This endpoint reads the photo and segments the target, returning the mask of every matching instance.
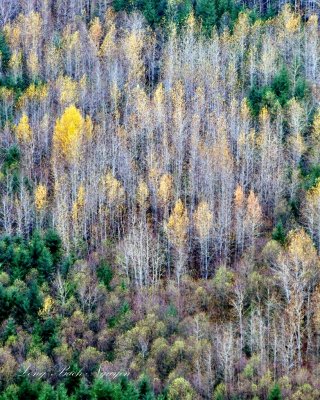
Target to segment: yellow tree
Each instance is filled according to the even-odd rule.
[[[121,213],[124,205],[125,197],[125,191],[122,184],[118,179],[113,176],[112,172],[108,172],[105,178],[105,185],[107,200],[107,205],[109,209],[109,214],[111,227],[116,228],[116,221]]]
[[[16,80],[17,80],[17,78],[22,76],[22,64],[23,66],[22,59],[23,59],[21,51],[14,51],[11,57],[9,64],[12,73],[12,77]]]
[[[71,77],[67,76],[60,76],[57,81],[57,86],[60,94],[60,98],[59,99],[62,106],[68,106],[77,102],[79,97],[79,86],[78,82],[72,79]]]
[[[57,202],[56,205],[58,214],[65,206],[69,209],[71,205],[70,202],[71,199],[77,191],[79,185],[78,181],[79,169],[80,165],[79,163],[82,153],[83,143],[83,139],[85,128],[85,121],[80,112],[73,104],[72,106],[67,107],[60,118],[56,122],[53,137],[53,155],[52,159],[53,167],[53,171],[55,176],[55,180],[60,182],[58,189],[65,193],[65,195],[56,197]],[[68,167],[66,179],[60,179],[65,174],[64,167]]]
[[[47,110],[48,104],[47,99],[48,101],[49,89],[47,84],[36,85],[32,82],[19,98],[18,105],[21,109],[25,110],[27,114],[31,116],[33,124],[37,123],[45,114]],[[37,135],[37,139],[40,137]]]
[[[137,200],[138,206],[139,204],[140,209],[145,210],[147,206],[147,202],[149,194],[149,190],[147,184],[142,180],[140,180],[137,190],[137,195],[136,193]]]
[[[157,87],[154,93],[153,98],[154,105],[155,121],[156,126],[157,126],[161,127],[165,120],[165,112],[164,114],[165,106],[165,93],[164,88],[162,83],[160,83]]]
[[[26,113],[24,112],[18,124],[15,129],[17,138],[23,150],[23,159],[25,164],[24,166],[26,174],[31,178],[32,169],[33,163],[32,161],[33,157],[33,132],[31,128],[29,123],[29,119]]]
[[[235,231],[236,249],[238,253],[242,254],[244,247],[245,231],[244,224],[245,210],[246,202],[245,195],[241,186],[239,184],[235,191],[234,197],[235,215]]]
[[[107,196],[109,204],[118,207],[123,203],[125,194],[124,190],[120,181],[115,178],[111,172],[109,172],[106,176],[105,181]]]
[[[36,210],[39,211],[44,210],[47,205],[47,189],[45,185],[41,184],[39,184],[36,188],[34,198]]]
[[[24,143],[30,143],[32,139],[32,130],[29,124],[29,119],[25,112],[24,112],[15,130],[16,130],[16,135],[19,142]]]
[[[73,105],[71,105],[65,109],[64,113],[57,121],[55,125],[54,133],[53,138],[53,142],[54,156],[70,163],[74,162],[80,157],[81,141],[83,132],[84,124],[84,120],[79,110]]]
[[[84,221],[85,215],[84,211],[85,203],[85,189],[83,185],[80,185],[78,191],[76,199],[73,204],[72,209],[73,230],[74,230],[75,237],[76,239],[79,234],[79,230],[80,226]]]
[[[198,206],[194,214],[194,224],[197,234],[198,239],[201,247],[201,275],[206,279],[208,278],[209,268],[209,261],[208,254],[210,234],[212,228],[213,218],[213,214],[210,209],[208,203],[205,201],[201,201]]]
[[[41,184],[40,184],[36,187],[34,195],[34,202],[36,211],[39,216],[40,222],[39,220],[40,226],[41,226],[43,218],[46,212],[48,204],[47,193],[47,189],[45,185]]]
[[[177,279],[179,285],[180,283],[180,279],[183,273],[185,262],[186,256],[185,256],[187,240],[187,234],[188,230],[189,220],[185,207],[180,199],[178,199],[172,212],[165,226],[166,233],[170,242],[174,247],[177,253],[177,261],[175,267],[175,272]]]
[[[247,239],[251,248],[253,253],[255,247],[255,238],[259,233],[259,229],[262,223],[262,211],[257,197],[252,190],[251,190],[247,199],[247,203],[245,219],[244,223],[246,232]]]
[[[144,70],[144,66],[142,56],[142,52],[144,40],[143,36],[138,29],[134,29],[128,33],[126,39],[125,37],[124,44],[125,54],[127,58],[129,65],[129,75],[128,80],[133,85],[137,85],[143,77]]]
[[[27,64],[29,70],[30,76],[34,79],[36,79],[39,74],[39,70],[40,68],[38,56],[36,52],[37,51],[31,51],[28,57]]]
[[[3,113],[6,120],[10,119],[9,118],[9,114],[12,109],[14,101],[14,93],[12,89],[8,89],[4,87],[1,87],[0,90],[0,103],[3,110]]]
[[[115,19],[115,15],[111,8],[109,8],[106,14],[105,26],[106,30],[106,34],[101,44],[99,52],[99,56],[104,59],[105,63],[109,60],[113,59],[115,53],[117,48],[116,43],[116,34]],[[94,32],[94,37],[97,38],[97,32],[99,37],[100,35],[99,28],[95,27],[94,31],[92,31],[92,35]],[[100,41],[100,36],[98,40]]]
[[[89,30],[89,34],[90,38],[96,47],[98,50],[100,46],[100,43],[103,33],[102,27],[100,22],[99,18],[96,17],[92,22]]]
[[[164,207],[164,215],[166,219],[168,215],[168,208],[173,196],[173,180],[172,176],[168,174],[165,174],[161,176],[158,189],[158,195],[160,202],[161,206]]]

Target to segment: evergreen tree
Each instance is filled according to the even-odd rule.
[[[143,376],[138,383],[139,400],[153,400],[154,398],[153,390],[152,389],[149,378],[145,375],[143,375]]]
[[[39,234],[35,233],[33,237],[29,246],[30,255],[32,264],[32,267],[38,271],[40,280],[45,280],[50,279],[54,271],[54,267],[52,257],[49,250],[45,247],[45,243]]]
[[[34,317],[37,315],[43,304],[43,300],[39,290],[39,288],[35,280],[30,283],[29,289],[27,294],[27,298],[28,304],[27,302],[28,307],[27,311],[28,315],[32,315]]]
[[[268,396],[268,400],[282,400],[282,396],[280,386],[277,384],[275,384],[271,390]]]
[[[45,244],[46,248],[48,248],[50,252],[52,257],[53,263],[55,266],[60,262],[62,255],[62,241],[58,233],[55,231],[51,229],[46,232],[44,239]]]
[[[206,34],[210,34],[214,26],[216,25],[217,21],[217,17],[216,2],[211,0],[197,0],[195,9],[196,15],[196,16],[200,18],[202,22],[202,26]]]
[[[109,265],[105,262],[103,260],[97,270],[97,276],[99,280],[99,281],[103,283],[107,289],[107,290],[111,290],[110,284],[112,280],[113,276],[113,274],[112,270]]]
[[[284,228],[283,225],[282,221],[279,221],[273,231],[272,236],[273,239],[280,242],[283,246],[285,244],[286,238],[286,233]]]

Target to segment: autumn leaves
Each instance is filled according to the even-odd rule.
[[[135,221],[139,220],[143,227],[151,236],[158,235],[158,241],[167,243],[173,269],[178,283],[187,271],[189,254],[193,251],[191,241],[200,247],[199,276],[206,278],[212,276],[214,259],[221,254],[221,232],[228,224],[234,232],[233,236],[225,232],[228,247],[235,241],[235,253],[240,256],[246,248],[255,249],[255,239],[258,235],[262,222],[262,212],[258,198],[254,192],[243,189],[241,185],[236,186],[231,204],[232,209],[227,219],[206,199],[201,197],[190,206],[182,199],[174,176],[167,172],[162,173],[155,169],[149,169],[147,177],[137,179],[132,192],[110,167],[103,170],[94,181],[96,193],[89,192],[90,183],[82,177],[86,169],[83,165],[87,147],[92,147],[94,138],[94,125],[89,117],[85,117],[74,104],[66,106],[56,121],[53,128],[51,166],[54,178],[53,194],[47,185],[39,182],[34,191],[34,202],[38,226],[41,227],[50,204],[54,204],[55,223],[68,250],[74,240],[92,230],[95,236],[98,229],[105,232],[101,235],[119,236],[119,226],[123,226],[127,220],[136,233]],[[217,146],[207,149],[195,142],[192,144],[208,155],[213,168],[220,174],[232,161],[226,138],[223,134],[220,139],[221,152]],[[24,111],[15,130],[17,139],[22,145],[34,141],[33,132],[27,115]],[[184,112],[183,91],[180,83],[173,97],[175,106],[173,116],[176,129],[182,129],[182,120]],[[90,220],[90,197],[98,195],[98,212],[101,225],[97,226],[97,221]],[[160,84],[154,95],[155,107],[158,108],[163,102],[163,88]],[[244,102],[242,114],[247,114],[245,106]],[[221,170],[217,162],[221,158]],[[67,192],[72,200],[67,201]],[[177,173],[184,173],[178,167]]]
[[[90,118],[88,116],[85,120],[78,109],[73,104],[65,109],[64,113],[57,121],[55,127],[53,138],[53,146],[54,158],[58,158],[62,161],[64,160],[69,163],[78,161],[76,160],[80,155],[82,141],[84,137],[90,138],[92,134],[92,123]]]
[[[121,266],[133,276],[140,276],[136,270],[136,262],[157,277],[172,269],[178,279],[193,268],[198,276],[209,278],[221,264],[255,252],[263,223],[275,225],[288,196],[292,202],[299,196],[300,168],[301,160],[309,156],[311,163],[318,163],[319,133],[319,116],[315,115],[311,138],[304,134],[305,128],[313,116],[310,105],[301,98],[293,98],[301,72],[293,74],[293,64],[298,56],[305,65],[305,80],[313,76],[317,45],[314,17],[305,27],[296,14],[285,8],[279,16],[271,21],[251,23],[248,13],[241,13],[233,32],[214,33],[208,38],[201,37],[191,18],[181,36],[173,29],[163,41],[147,29],[138,14],[125,17],[125,25],[119,30],[117,16],[110,10],[87,24],[66,24],[54,34],[43,32],[44,16],[31,14],[7,24],[5,34],[12,51],[10,73],[19,80],[22,76],[21,62],[33,78],[38,74],[41,79],[27,82],[16,103],[13,89],[0,89],[0,102],[7,136],[21,147],[21,182],[26,176],[33,185],[29,192],[22,184],[20,193],[8,195],[8,203],[14,204],[9,225],[14,227],[19,217],[22,232],[53,225],[58,230],[67,249],[75,248],[82,239],[90,248],[98,248],[109,239],[113,241]],[[307,204],[304,218],[315,241],[317,236],[317,198],[314,189],[303,199]],[[250,94],[255,87],[270,87],[270,92],[257,109],[257,113],[253,112]],[[139,256],[131,250],[139,241],[145,243]],[[42,54],[44,62],[37,66],[35,49]],[[282,67],[286,69],[284,82],[280,80]],[[190,258],[197,259],[195,265],[191,265]],[[147,272],[142,281],[150,281]],[[277,87],[272,83],[276,80],[281,81]],[[128,241],[128,255],[124,245]],[[35,29],[29,30],[27,22]]]

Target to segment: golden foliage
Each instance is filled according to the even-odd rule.
[[[303,137],[300,133],[295,136],[290,138],[289,141],[290,144],[294,153],[299,155],[301,158],[301,156],[304,152],[306,148]]]
[[[286,21],[285,29],[290,33],[294,33],[297,32],[300,28],[301,19],[300,15],[291,14],[290,18]]]
[[[155,187],[158,186],[159,182],[159,179],[161,174],[160,170],[156,167],[151,167],[149,170],[149,180],[151,184]]]
[[[36,45],[35,39],[39,38],[41,32],[42,26],[43,25],[41,15],[37,12],[32,11],[28,14],[24,15],[22,14],[21,13],[19,17],[21,26],[24,26],[28,28],[27,32],[24,33],[26,33],[29,40],[30,40],[31,44]]]
[[[258,199],[252,190],[251,190],[248,197],[247,202],[247,216],[248,220],[249,220],[256,224],[259,224],[262,219],[262,211]]]
[[[41,102],[48,98],[49,91],[48,90],[48,85],[44,84],[38,85],[34,85],[36,84],[32,83],[21,96],[18,101],[18,107],[22,108],[26,108],[30,103],[31,102]]]
[[[267,123],[267,122],[269,119],[269,113],[267,107],[264,106],[261,110],[259,117],[261,123],[263,124]]]
[[[186,21],[186,26],[188,31],[190,32],[194,32],[194,31],[197,27],[197,22],[193,12],[191,12],[187,18]]]
[[[112,25],[106,35],[102,43],[99,51],[99,55],[102,56],[106,57],[111,55],[116,48],[115,39],[116,29],[114,25]]]
[[[241,103],[241,117],[245,120],[249,119],[250,117],[250,110],[247,98],[244,98]]]
[[[81,48],[80,43],[80,36],[79,31],[71,32],[71,27],[69,26],[68,25],[64,32],[63,37],[63,41],[65,46],[69,51],[72,50]]]
[[[184,113],[185,105],[185,94],[184,87],[181,81],[177,81],[174,85],[171,94],[172,99],[172,103],[174,108],[173,118],[175,123],[178,128],[180,126],[179,125],[182,121]]]
[[[83,185],[80,185],[79,189],[78,190],[77,198],[77,202],[80,208],[81,206],[81,209],[84,205],[85,199],[85,190]]]
[[[143,36],[138,33],[133,31],[127,37],[125,41],[125,53],[131,65],[130,71],[130,75],[133,79],[138,80],[143,77],[143,71],[144,65],[141,57],[143,46]]]
[[[309,256],[313,254],[316,259],[316,251],[314,246],[310,237],[305,231],[304,229],[298,229],[300,230],[291,231],[288,236],[289,236],[289,243],[288,250],[290,255],[294,256],[294,258],[302,259],[308,254]]]
[[[162,104],[163,106],[165,95],[163,84],[164,83],[159,83],[154,93],[154,102],[157,107],[161,107]]]
[[[17,71],[22,65],[22,55],[21,51],[14,51],[10,59],[9,66],[14,72],[18,72]]]
[[[30,99],[35,99],[39,101],[43,99],[48,97],[48,86],[46,85],[45,84],[36,86],[33,82],[27,89],[25,93]]]
[[[75,222],[77,222],[79,218],[79,212],[84,209],[83,208],[85,203],[85,190],[83,185],[80,185],[78,190],[77,197],[77,198],[73,205],[72,210],[72,217]]]
[[[317,202],[320,200],[320,181],[319,179],[314,187],[313,187],[309,190],[308,191],[306,197],[307,195],[307,199],[310,203]]]
[[[46,296],[44,300],[43,308],[38,312],[39,316],[45,316],[49,315],[54,305],[54,301],[52,297],[50,296]]]
[[[208,237],[209,234],[212,227],[213,217],[213,215],[211,211],[207,202],[205,201],[201,201],[198,206],[194,214],[194,221],[196,230],[200,240],[203,240]]]
[[[318,15],[316,14],[312,14],[309,18],[307,22],[310,25],[316,26],[317,28],[318,24]]]
[[[121,205],[124,201],[125,196],[125,192],[123,187],[121,183],[113,176],[111,172],[109,172],[106,177],[105,180],[106,190],[109,203],[113,205]]]
[[[314,268],[319,268],[319,260],[316,249],[312,240],[309,236],[304,229],[297,229],[289,232],[288,237],[287,256],[294,271],[300,271],[301,278],[306,280],[310,279],[314,276],[315,272]]]
[[[234,196],[235,205],[238,210],[244,206],[244,202],[245,198],[242,187],[239,185],[238,185],[235,191]]]
[[[116,48],[115,41],[116,30],[115,23],[115,14],[111,7],[107,10],[105,17],[105,23],[104,25],[107,30],[107,32],[104,38],[99,51],[99,56],[103,56],[106,57],[111,55]]]
[[[10,46],[11,47],[20,42],[21,31],[20,27],[16,24],[12,26],[11,24],[6,24],[3,29],[6,39]]]
[[[5,87],[1,87],[0,90],[0,99],[3,101],[7,102],[11,102],[13,101],[14,91]]]
[[[245,12],[240,12],[238,18],[237,22],[235,26],[235,31],[233,36],[233,40],[234,39],[238,40],[248,35],[250,28],[249,17],[247,13]]]
[[[182,248],[185,244],[187,237],[187,232],[189,223],[189,219],[187,213],[187,211],[182,203],[181,199],[178,199],[166,225],[166,230],[169,240],[178,248]]]
[[[102,35],[102,27],[100,21],[98,17],[96,17],[93,21],[90,27],[89,31],[89,35],[91,39],[97,48],[99,47],[99,45]]]
[[[27,64],[28,68],[30,72],[31,76],[36,77],[39,73],[39,60],[36,51],[31,51],[28,57]]]
[[[312,135],[314,139],[318,142],[320,142],[320,110],[319,108],[315,114],[312,127]]]
[[[29,119],[25,112],[23,114],[18,125],[17,125],[15,130],[16,132],[17,139],[21,142],[28,143],[32,140],[32,130],[29,124]]]
[[[47,203],[47,189],[45,185],[39,184],[36,188],[34,197],[35,199],[35,206],[37,211],[41,211],[42,210],[46,207]]]
[[[147,184],[142,180],[140,180],[137,191],[137,201],[139,205],[141,208],[145,208],[147,203],[147,199],[149,195],[149,192]]]
[[[84,132],[86,139],[90,141],[92,139],[93,135],[94,126],[91,118],[89,117],[91,116],[86,116],[84,124]]]
[[[319,178],[315,186],[308,190],[306,194],[306,206],[304,210],[305,215],[307,220],[311,218],[312,223],[310,227],[311,228],[315,229],[320,213],[320,181]]]
[[[56,156],[60,155],[66,160],[70,162],[75,161],[79,157],[80,147],[84,124],[84,120],[79,110],[73,105],[66,108],[61,118],[57,120],[55,127],[53,139],[53,143],[54,149]]]
[[[172,198],[173,194],[173,181],[172,176],[168,174],[164,174],[160,179],[159,187],[158,192],[159,197],[163,205],[167,205]]]
[[[60,103],[63,105],[68,105],[76,103],[78,100],[78,91],[79,93],[78,83],[70,77],[68,76],[60,76],[57,82],[59,88],[60,94]]]

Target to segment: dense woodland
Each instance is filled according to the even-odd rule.
[[[0,0],[0,400],[109,400],[243,400],[315,400],[320,398],[320,52],[318,10],[315,2],[238,2],[234,0],[114,0],[23,1]]]

